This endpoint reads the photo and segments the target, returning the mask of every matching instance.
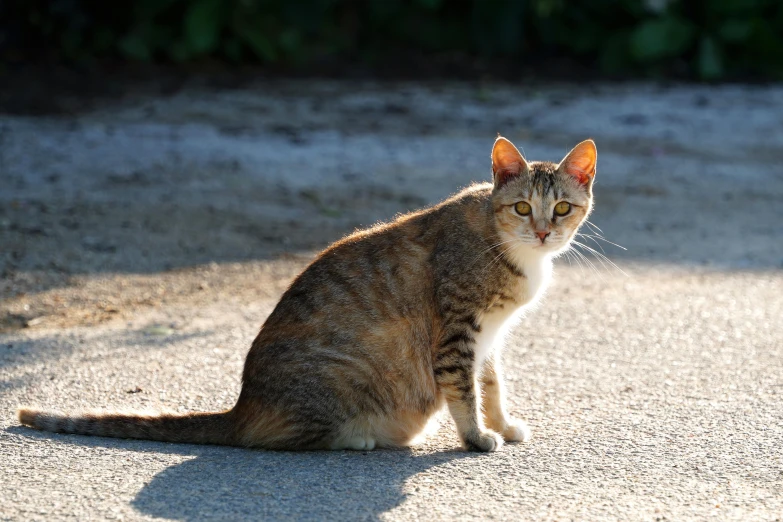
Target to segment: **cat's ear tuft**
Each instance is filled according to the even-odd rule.
[[[496,188],[500,187],[514,177],[524,174],[528,171],[528,165],[526,161],[515,146],[508,140],[502,136],[498,136],[494,144],[491,155],[492,163],[493,180]]]
[[[570,151],[562,161],[558,167],[561,171],[577,179],[580,184],[586,184],[592,180],[595,174],[597,158],[597,151],[595,143],[589,139],[580,143]]]

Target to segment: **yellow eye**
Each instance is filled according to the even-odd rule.
[[[517,213],[523,216],[525,216],[529,215],[532,211],[532,209],[529,203],[525,202],[519,202],[515,204],[515,209]]]
[[[562,201],[555,205],[554,210],[555,215],[559,216],[563,216],[569,213],[571,209],[571,204],[564,201]]]

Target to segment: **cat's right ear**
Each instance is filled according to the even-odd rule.
[[[512,179],[528,172],[528,164],[515,146],[510,141],[499,135],[494,144],[491,155],[493,178],[495,188],[499,188]]]

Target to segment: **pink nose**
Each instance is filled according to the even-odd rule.
[[[548,231],[536,231],[535,233],[540,239],[543,244],[545,240],[550,234],[550,232]]]

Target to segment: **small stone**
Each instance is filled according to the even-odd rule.
[[[163,336],[167,336],[173,334],[174,330],[168,327],[161,325],[153,325],[144,329],[143,332],[148,335]]]
[[[49,316],[40,316],[29,320],[25,322],[25,327],[32,327],[41,324],[46,321]]]

